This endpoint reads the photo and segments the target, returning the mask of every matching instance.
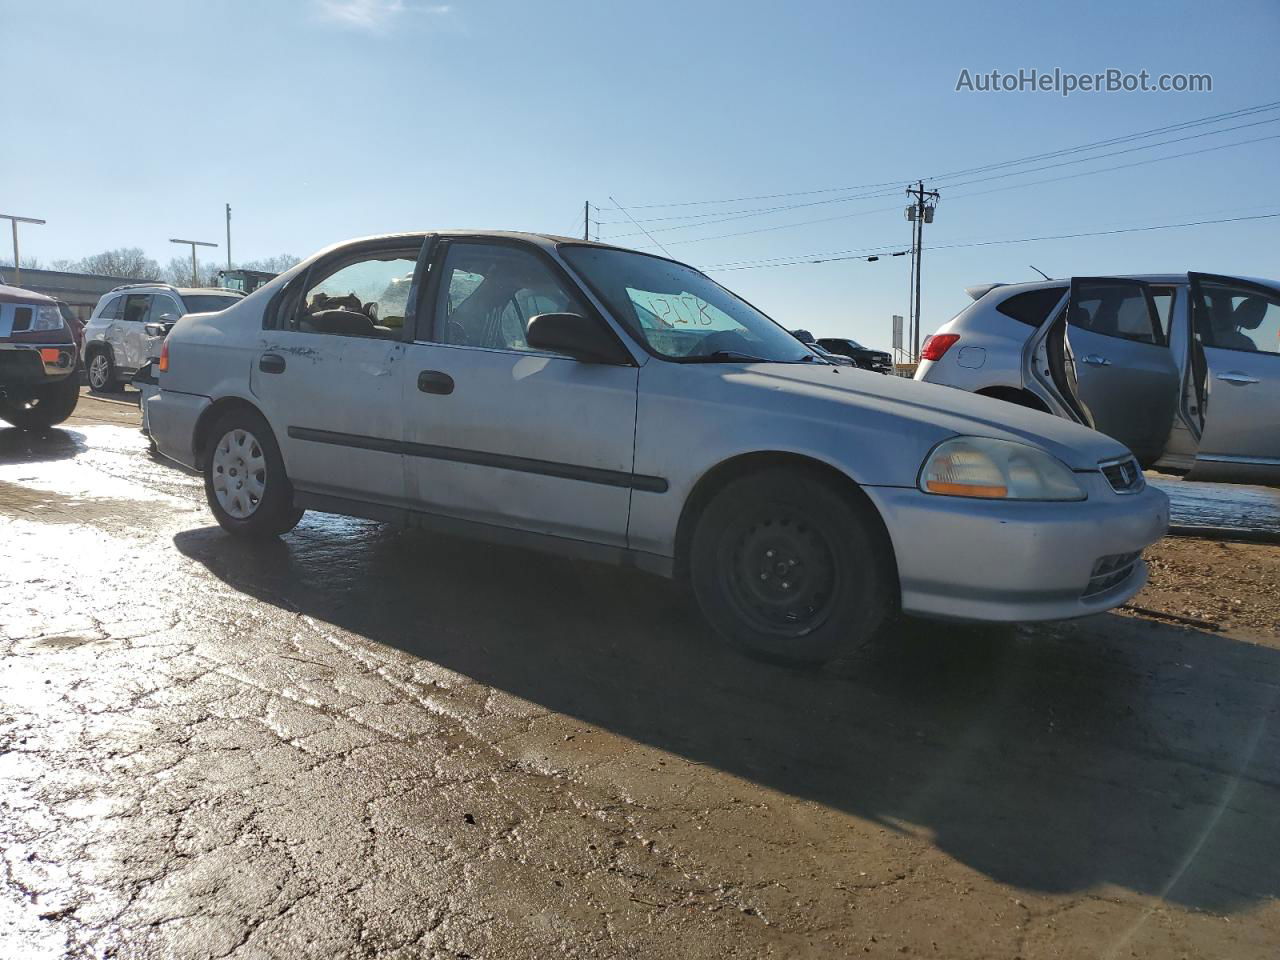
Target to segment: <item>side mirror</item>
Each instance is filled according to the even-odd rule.
[[[549,313],[534,316],[527,323],[526,340],[529,346],[541,350],[564,354],[580,362],[612,364],[627,364],[632,359],[613,332],[603,321],[570,313]]]
[[[181,316],[170,313],[164,313],[158,318],[160,322],[166,325],[171,325],[181,318],[179,317]]]
[[[163,337],[166,332],[164,323],[154,322],[149,322],[144,325],[144,331],[147,336],[156,337]]]

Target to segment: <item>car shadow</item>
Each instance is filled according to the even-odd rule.
[[[1280,652],[1207,632],[1106,614],[1067,624],[998,629],[899,621],[855,657],[822,670],[785,669],[742,658],[710,638],[685,590],[655,577],[511,549],[393,530],[378,524],[312,514],[281,542],[245,543],[211,527],[179,533],[175,545],[236,590],[438,664],[542,706],[783,792],[926,837],[956,860],[1002,883],[1045,893],[1078,892],[1114,885],[1216,913],[1238,909],[1280,894],[1280,751],[1273,720],[1280,686]]]
[[[74,457],[87,448],[83,434],[55,427],[37,431],[29,431],[0,426],[0,463],[24,463],[61,460]]]

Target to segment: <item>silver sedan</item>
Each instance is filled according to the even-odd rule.
[[[684,263],[604,245],[531,234],[442,232],[376,237],[328,248],[220,313],[185,316],[166,339],[157,395],[147,400],[147,420],[160,452],[204,472],[209,507],[224,529],[241,536],[276,536],[294,527],[305,509],[341,513],[592,558],[688,579],[707,620],[722,636],[750,652],[785,660],[824,660],[865,642],[891,611],[965,620],[1010,621],[1074,617],[1105,610],[1129,599],[1146,580],[1140,551],[1166,532],[1169,508],[1122,444],[1083,426],[993,400],[826,362],[751,305]]]

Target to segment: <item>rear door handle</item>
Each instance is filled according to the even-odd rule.
[[[1090,354],[1083,358],[1083,363],[1093,366],[1106,366],[1111,365],[1111,361],[1107,358],[1096,354]]]
[[[1219,380],[1237,385],[1246,385],[1258,383],[1258,379],[1238,371],[1231,371],[1218,375]]]
[[[261,372],[272,374],[276,374],[283,373],[286,367],[286,363],[284,357],[273,353],[266,353],[261,356],[258,364]]]
[[[441,395],[447,395],[453,392],[455,385],[453,378],[444,372],[432,370],[426,370],[419,373],[417,383],[419,390],[425,393]]]

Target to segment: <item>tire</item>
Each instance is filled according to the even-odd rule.
[[[61,380],[33,387],[28,395],[20,399],[10,396],[0,401],[0,418],[18,428],[28,430],[43,430],[65,421],[73,413],[79,398],[79,385],[75,376],[68,376]]]
[[[721,636],[746,653],[775,662],[821,663],[850,652],[871,640],[894,605],[896,582],[891,550],[869,506],[863,507],[814,470],[772,468],[732,481],[712,499],[698,519],[691,543],[689,562],[693,590],[704,617]]]
[[[90,355],[87,362],[86,374],[90,388],[94,393],[105,393],[117,391],[119,385],[114,364],[109,349],[99,348]]]
[[[210,433],[211,441],[204,457],[205,496],[219,525],[232,534],[252,538],[276,537],[291,530],[300,520],[304,511],[293,506],[293,490],[286,473],[282,457],[270,427],[262,416],[253,410],[232,410],[217,419]]]

